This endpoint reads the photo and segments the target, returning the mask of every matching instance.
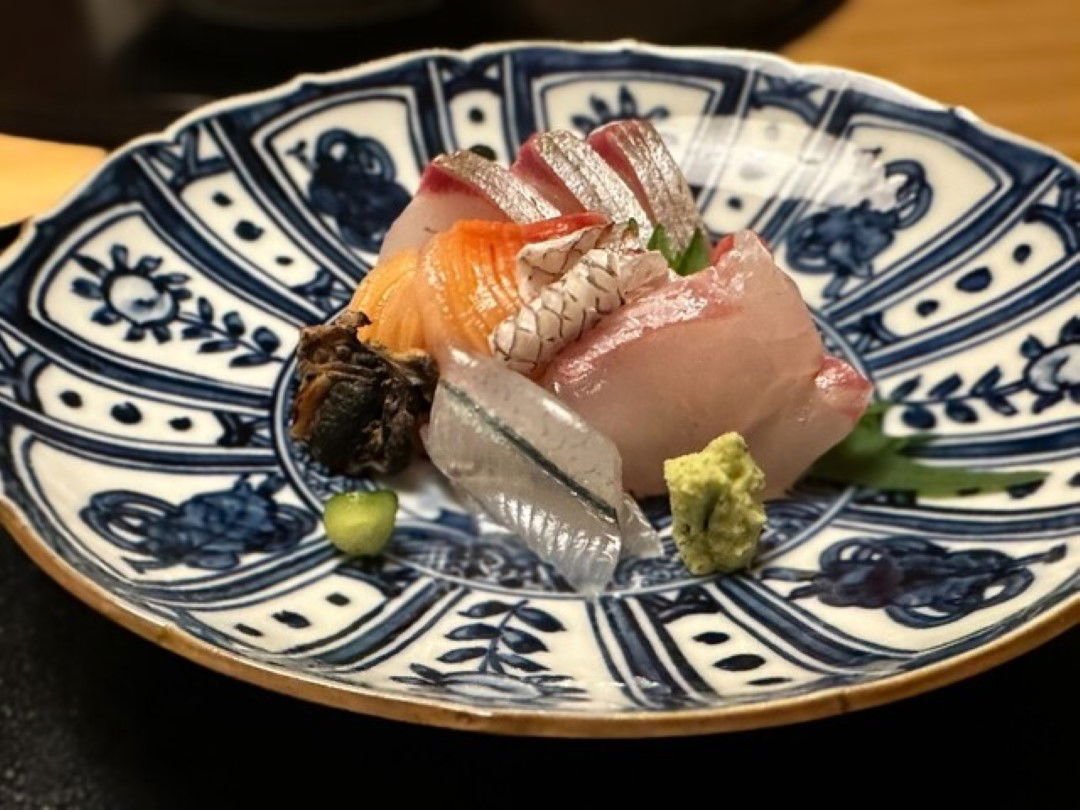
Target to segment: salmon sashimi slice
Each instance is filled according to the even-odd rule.
[[[872,385],[844,361],[827,356],[810,314],[793,281],[777,265],[756,235],[744,230],[734,236],[732,248],[723,254],[717,265],[648,293],[601,320],[593,330],[558,354],[549,365],[542,382],[618,446],[624,462],[624,485],[638,497],[664,493],[663,460],[697,451],[722,432],[741,432],[766,476],[766,497],[779,497],[815,459],[848,434],[869,400]]]
[[[450,345],[482,355],[490,354],[488,339],[495,327],[520,308],[523,302],[518,290],[517,255],[526,244],[558,237],[609,221],[603,215],[585,212],[524,225],[513,223],[463,219],[433,238],[422,253],[413,292],[423,325],[425,345],[439,358]]]
[[[688,246],[695,232],[700,229],[705,234],[704,226],[693,195],[683,174],[657,130],[648,121],[629,119],[606,124],[593,131],[586,141],[618,174],[632,190],[654,225],[662,223],[674,250],[681,252]]]
[[[538,221],[558,216],[559,211],[527,184],[497,163],[467,150],[437,156],[424,171],[416,194],[389,230],[382,244],[380,259],[394,255],[405,249],[420,248],[435,234],[443,231],[460,219],[524,222]]]
[[[592,147],[572,133],[560,129],[531,135],[520,150],[511,172],[529,183],[543,196],[564,213],[591,211],[603,212],[616,222],[624,222],[630,219],[636,220],[642,230],[642,238],[647,240],[651,234],[650,219],[632,190]]]

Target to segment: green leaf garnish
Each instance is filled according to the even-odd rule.
[[[670,267],[675,268],[679,258],[672,246],[667,235],[666,230],[662,224],[658,224],[655,228],[646,246],[647,250],[660,252],[664,257]]]
[[[683,276],[691,275],[710,265],[710,259],[709,242],[704,233],[701,229],[697,229],[694,234],[689,244],[678,260],[677,264],[672,267],[678,275]]]
[[[883,429],[884,415],[892,403],[879,402],[871,405],[848,436],[819,459],[810,469],[809,476],[838,483],[851,484],[880,490],[907,491],[929,498],[1002,491],[1010,487],[1035,483],[1047,478],[1047,473],[1042,471],[990,472],[959,467],[931,466],[915,460],[906,452],[936,439],[932,434],[916,434],[904,437],[888,436]]]
[[[701,229],[697,229],[685,250],[680,253],[676,252],[663,225],[659,223],[655,228],[646,247],[650,250],[655,250],[662,254],[670,267],[678,274],[684,276],[690,275],[710,265],[710,248],[709,241],[706,235]]]

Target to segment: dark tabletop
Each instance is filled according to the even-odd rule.
[[[300,807],[336,806],[322,795],[344,795],[352,806],[412,800],[422,790],[488,808],[536,796],[552,803],[600,792],[606,807],[651,785],[664,788],[669,804],[688,794],[722,805],[737,794],[769,804],[784,797],[798,805],[869,807],[895,796],[914,808],[936,806],[948,793],[968,804],[981,795],[1027,807],[1076,806],[1072,766],[1077,750],[1080,631],[1072,631],[1005,665],[949,687],[892,705],[797,726],[699,738],[640,741],[519,740],[409,726],[319,707],[228,679],[154,646],[94,613],[55,584],[0,532],[0,808],[187,808],[256,806],[303,790]],[[568,35],[541,3],[470,2],[463,18],[461,2],[420,2],[430,9],[415,18],[299,32],[272,27],[260,31],[201,20],[175,10],[150,20],[134,36],[97,39],[82,8],[139,5],[38,0],[5,8],[7,27],[0,27],[0,132],[112,145],[163,124],[207,98],[272,84],[300,71],[336,67],[409,47],[462,44],[500,37]],[[585,37],[621,36],[761,47],[777,46],[837,4],[834,0],[758,2],[671,0],[663,4],[621,3],[622,15],[592,15]]]

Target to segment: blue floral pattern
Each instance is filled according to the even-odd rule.
[[[90,277],[78,277],[72,283],[72,291],[80,297],[101,302],[90,318],[95,322],[108,327],[123,322],[127,324],[124,341],[140,342],[150,333],[160,345],[173,339],[172,325],[181,324],[181,340],[200,340],[199,353],[240,352],[230,359],[231,367],[247,367],[282,361],[275,353],[282,342],[272,330],[260,325],[247,336],[248,328],[238,311],[225,312],[217,322],[214,305],[204,296],[198,297],[194,313],[183,311],[180,306],[192,298],[192,293],[184,287],[191,277],[180,272],[159,272],[163,262],[160,257],[143,256],[133,266],[129,261],[129,251],[124,245],[114,244],[110,250],[111,265],[107,267],[90,254],[76,254],[75,261]]]
[[[322,133],[316,141],[313,157],[307,154],[308,143],[299,141],[289,152],[311,172],[308,191],[312,209],[335,220],[342,239],[351,246],[364,251],[377,252],[388,229],[410,200],[410,193],[395,180],[396,172],[391,153],[378,141],[369,137],[358,136],[344,129],[334,128]]]
[[[1020,379],[1003,382],[1003,373],[999,365],[994,365],[965,388],[963,375],[952,373],[929,387],[922,399],[913,397],[923,384],[922,375],[917,375],[901,382],[891,392],[888,398],[903,405],[902,420],[910,427],[923,430],[934,428],[938,421],[931,407],[940,405],[945,416],[953,422],[965,424],[978,422],[980,416],[970,403],[980,402],[989,409],[1003,416],[1015,416],[1021,412],[1014,401],[1016,395],[1026,390],[1034,395],[1030,411],[1036,415],[1065,401],[1080,403],[1080,316],[1073,316],[1061,326],[1056,343],[1046,347],[1035,335],[1029,335],[1020,345],[1019,352],[1027,361]]]
[[[230,489],[199,494],[176,505],[151,495],[125,490],[115,490],[97,493],[80,513],[82,519],[105,539],[122,549],[140,556],[124,558],[139,573],[181,565],[210,570],[228,570],[240,565],[242,555],[250,552],[273,553],[291,549],[316,527],[314,517],[307,511],[294,506],[277,503],[272,496],[285,484],[279,476],[268,476],[256,487],[245,477],[240,477]]]
[[[923,538],[907,536],[881,538],[854,538],[831,545],[819,557],[819,572],[780,567],[768,568],[761,573],[761,578],[808,583],[792,590],[787,598],[794,600],[815,596],[825,604],[837,607],[860,607],[866,609],[883,609],[893,621],[915,628],[931,627],[954,622],[976,611],[1013,599],[1030,586],[1035,577],[1028,567],[1037,563],[1052,563],[1064,558],[1065,547],[1059,544],[1044,552],[1015,558],[997,550],[983,549],[952,551]]]
[[[793,226],[787,236],[788,259],[794,269],[808,273],[833,275],[822,293],[827,298],[838,298],[853,279],[865,281],[874,275],[873,259],[895,241],[895,231],[912,226],[925,215],[932,201],[932,191],[926,180],[924,168],[915,160],[895,160],[885,164],[885,178],[901,176],[904,180],[898,187],[894,206],[886,210],[878,210],[866,199],[853,206],[831,206],[804,219]]]
[[[549,613],[522,600],[511,603],[498,600],[489,600],[473,604],[458,615],[469,620],[447,633],[445,638],[462,643],[437,657],[440,662],[453,665],[476,661],[474,669],[443,672],[422,664],[410,664],[414,676],[393,676],[396,682],[416,687],[427,693],[445,693],[470,696],[474,699],[532,703],[553,701],[562,702],[584,700],[585,689],[572,685],[568,676],[547,674],[548,666],[535,660],[535,654],[549,650],[539,635],[566,631],[564,625]]]
[[[599,94],[591,94],[588,99],[590,112],[574,114],[571,119],[573,125],[584,135],[607,123],[628,118],[660,121],[669,117],[670,109],[663,105],[655,105],[647,109],[640,108],[637,99],[627,85],[621,85],[618,90],[616,102],[613,106]]]

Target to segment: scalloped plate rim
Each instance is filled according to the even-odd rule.
[[[831,687],[808,694],[743,705],[630,713],[486,708],[414,695],[391,695],[360,686],[341,683],[331,685],[309,678],[301,671],[283,671],[214,646],[134,611],[103,587],[82,576],[64,561],[37,535],[15,502],[0,492],[0,522],[33,562],[66,590],[109,619],[164,648],[212,670],[279,693],[325,705],[389,719],[448,728],[514,735],[599,738],[679,736],[743,730],[807,721],[876,706],[913,696],[976,675],[1037,647],[1080,623],[1080,593],[1068,597],[1030,621],[987,643],[912,671],[883,677],[868,683]],[[443,56],[468,60],[494,52],[550,47],[586,52],[608,52],[628,48],[674,58],[700,57],[732,61],[743,66],[775,66],[793,74],[812,75],[817,81],[852,81],[895,101],[955,115],[995,137],[1041,152],[1080,172],[1080,163],[1057,150],[987,122],[965,107],[945,104],[888,80],[865,72],[824,64],[798,62],[778,54],[714,46],[662,46],[624,37],[614,41],[516,40],[484,43],[462,49],[434,48],[413,50],[323,73],[303,73],[269,88],[219,99],[197,107],[161,130],[134,137],[115,149],[53,207],[25,221],[16,240],[0,254],[0,272],[32,241],[37,227],[60,214],[114,163],[140,147],[166,141],[189,125],[217,114],[275,98],[309,84],[339,81],[425,57]]]

